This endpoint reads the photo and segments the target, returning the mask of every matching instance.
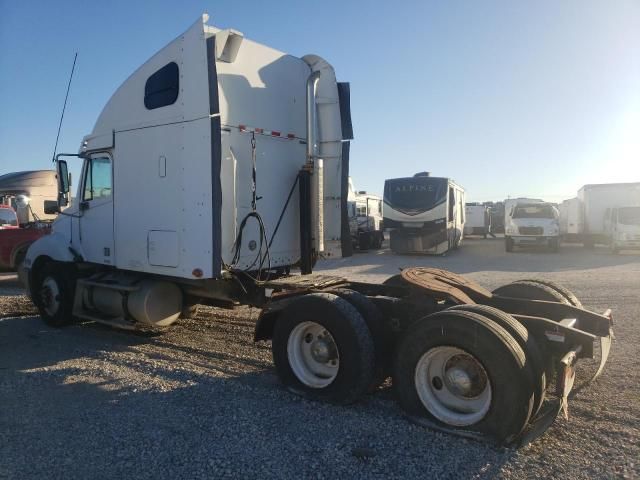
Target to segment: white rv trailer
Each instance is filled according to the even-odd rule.
[[[57,200],[57,190],[56,172],[52,170],[36,170],[34,171],[24,171],[8,173],[0,176],[0,203],[10,205],[14,208],[17,214],[19,223],[22,225],[40,220],[53,220],[57,215],[45,213],[45,202]]]
[[[406,254],[417,253],[441,254],[458,247],[463,237],[465,218],[465,190],[449,178],[431,177],[428,172],[416,174],[412,177],[389,179],[385,181],[383,210],[384,228],[390,230],[390,247],[393,252]]]
[[[382,226],[382,200],[379,196],[362,191],[355,191],[351,177],[349,177],[348,208],[350,233],[353,246],[357,247],[361,250],[378,249],[382,246],[384,239],[384,232]]]
[[[83,163],[77,202],[55,219],[52,234],[33,243],[23,263],[31,297],[45,322],[57,327],[82,319],[132,329],[140,325],[167,326],[196,302],[225,306],[241,303],[262,308],[255,332],[255,340],[270,340],[276,372],[288,389],[305,397],[339,403],[354,402],[389,377],[391,359],[395,359],[394,384],[400,403],[410,414],[441,430],[519,444],[544,431],[569,397],[576,359],[592,355],[594,334],[601,338],[604,365],[610,339],[610,317],[569,305],[560,292],[534,282],[507,284],[495,295],[450,272],[409,267],[384,284],[356,282],[340,277],[310,273],[316,258],[340,254],[346,214],[348,148],[351,131],[348,85],[337,83],[332,66],[317,56],[294,57],[246,39],[242,33],[208,26],[206,15],[135,71],[112,96],[77,154],[57,156],[59,202],[62,207],[69,192],[66,157],[78,157]],[[557,372],[560,397],[541,417],[536,415],[545,400],[545,374]],[[469,304],[473,302],[492,306],[520,317],[501,316]],[[557,363],[542,355],[537,345],[545,352],[553,350]],[[547,302],[531,302],[545,293]]]
[[[640,182],[633,183],[591,184],[582,187],[578,192],[578,196],[581,206],[581,219],[582,229],[576,237],[587,247],[593,247],[596,243],[611,244],[611,236],[605,225],[605,218],[612,208],[631,206],[640,206]]]

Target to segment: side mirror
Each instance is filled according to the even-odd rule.
[[[59,201],[51,200],[45,200],[44,203],[44,213],[47,214],[57,214],[60,212],[60,208],[58,202]]]
[[[57,171],[58,193],[58,206],[60,207],[68,205],[68,201],[67,196],[69,192],[70,186],[68,169],[66,160],[57,160]]]

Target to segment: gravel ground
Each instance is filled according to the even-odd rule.
[[[89,323],[53,330],[42,323],[13,276],[0,273],[0,478],[110,478],[120,476],[143,478],[414,478],[615,478],[640,478],[640,374],[638,367],[640,329],[635,321],[640,309],[640,256],[628,254],[613,257],[604,250],[586,251],[579,247],[566,246],[561,254],[538,252],[505,254],[501,240],[468,240],[462,249],[445,257],[396,256],[387,251],[322,262],[318,269],[355,279],[381,281],[405,266],[430,265],[464,273],[491,288],[519,278],[538,276],[561,282],[574,291],[588,308],[601,311],[610,306],[614,311],[616,336],[607,370],[597,382],[570,402],[570,420],[559,419],[541,439],[520,450],[502,449],[421,428],[405,421],[388,384],[353,407],[338,407],[301,400],[279,387],[271,362],[270,345],[251,341],[258,310],[245,308],[229,311],[203,307],[195,320],[184,320],[167,330],[132,333]]]

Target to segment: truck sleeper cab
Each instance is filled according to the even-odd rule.
[[[391,377],[403,409],[426,425],[448,432],[517,445],[528,442],[547,428],[568,400],[578,359],[592,357],[594,340],[601,342],[601,372],[609,350],[611,315],[585,311],[568,291],[534,282],[508,284],[493,292],[448,271],[409,267],[383,284],[350,281],[344,278],[311,273],[317,258],[337,255],[350,238],[341,236],[346,223],[349,143],[351,133],[348,85],[337,82],[331,65],[313,54],[298,59],[251,41],[235,30],[222,30],[206,25],[206,16],[135,71],[112,96],[76,155],[84,162],[77,201],[57,217],[51,234],[33,242],[23,263],[31,297],[45,323],[56,328],[78,321],[94,321],[132,330],[141,326],[165,327],[188,315],[197,303],[229,307],[241,303],[262,308],[255,330],[255,341],[270,340],[275,371],[288,390],[305,397],[340,404],[353,403]],[[64,155],[57,157],[60,208],[68,202],[69,184]],[[464,199],[446,180],[443,218]],[[556,375],[556,397],[546,390],[546,375]]]

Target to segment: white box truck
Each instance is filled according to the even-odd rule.
[[[559,251],[560,241],[559,213],[555,205],[538,199],[517,198],[505,200],[505,248],[507,252],[512,252],[515,246],[541,246],[546,247],[555,252]]]
[[[560,231],[562,240],[568,242],[580,242],[584,226],[583,225],[582,204],[579,198],[575,197],[564,201],[559,205],[560,223]]]
[[[486,238],[489,232],[490,223],[489,210],[488,206],[476,203],[467,203],[465,206],[465,211],[464,236],[480,235]]]
[[[636,250],[640,249],[640,206],[623,206],[619,207],[612,207],[605,212],[605,231],[609,240],[609,246],[612,253],[617,253],[621,250],[627,250],[631,249]]]
[[[621,207],[633,207],[640,206],[640,182],[630,183],[589,184],[582,187],[578,192],[577,197],[581,203],[582,230],[578,236],[586,247],[592,247],[596,244],[602,244],[611,245],[613,240],[611,227],[608,231],[605,224],[606,218],[611,219],[611,209]],[[628,234],[632,236],[640,233],[636,231],[633,225],[627,225],[619,230],[629,230]],[[615,242],[622,242],[622,238],[616,238]],[[614,223],[618,220],[614,219]]]
[[[113,94],[77,154],[57,156],[59,203],[63,207],[69,194],[66,158],[77,157],[83,164],[76,202],[54,221],[52,234],[33,242],[23,263],[31,297],[45,323],[58,327],[77,321],[93,321],[135,330],[140,324],[161,328],[174,322],[197,302],[229,307],[240,303],[261,308],[254,339],[270,341],[276,373],[289,390],[304,397],[343,404],[354,402],[392,375],[399,402],[413,418],[440,430],[521,445],[545,430],[568,400],[578,358],[593,356],[594,338],[601,342],[603,366],[610,346],[611,315],[587,311],[572,295],[548,282],[514,282],[493,292],[448,271],[409,267],[382,284],[352,281],[341,277],[311,273],[316,258],[338,255],[350,237],[342,238],[347,210],[349,140],[351,135],[348,85],[337,82],[332,66],[316,54],[297,58],[249,40],[239,31],[208,26],[206,15],[136,70]],[[545,395],[548,374],[556,375],[557,398]],[[444,201],[451,194],[444,182]]]

